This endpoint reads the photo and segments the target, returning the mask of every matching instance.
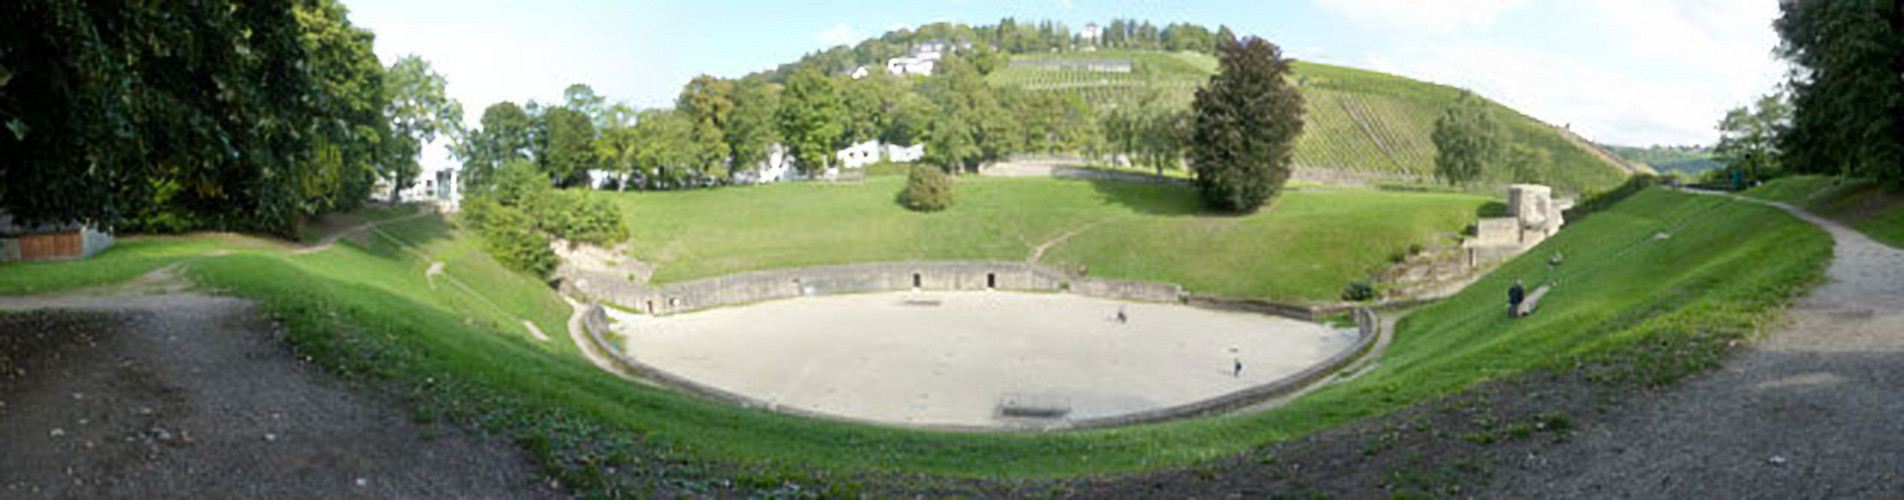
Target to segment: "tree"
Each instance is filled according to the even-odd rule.
[[[736,169],[757,164],[767,159],[771,145],[781,141],[781,136],[775,120],[780,104],[779,88],[758,78],[749,78],[737,83],[735,90],[735,107],[723,132]]]
[[[782,135],[800,170],[808,174],[820,173],[832,165],[835,151],[844,131],[841,123],[844,111],[837,82],[812,67],[803,67],[790,78],[783,93],[778,118]]]
[[[292,2],[199,1],[164,4],[163,8],[114,2],[13,0],[0,11],[0,157],[0,207],[24,224],[86,222],[112,229],[179,231],[200,228],[261,231],[295,237],[300,214],[331,210],[350,201],[332,195],[350,183],[348,168],[365,163],[347,155],[336,122],[353,123],[356,117],[344,115],[360,87],[325,88],[322,83],[359,84],[353,74],[314,76],[313,71],[354,67],[362,51],[348,45],[365,41],[341,25],[342,11],[318,13],[329,26],[301,23]],[[312,57],[311,48],[342,50]]]
[[[530,134],[531,118],[521,107],[512,102],[502,101],[486,107],[480,119],[481,129],[471,132],[459,154],[464,166],[462,177],[464,189],[471,191],[481,191],[489,185],[495,172],[510,162],[530,160],[531,140]]]
[[[698,176],[706,178],[718,167],[725,166],[730,155],[729,146],[723,131],[735,107],[733,82],[702,75],[690,81],[684,88],[677,100],[676,109],[692,123],[691,143]]]
[[[1483,100],[1470,92],[1464,91],[1436,122],[1431,138],[1437,148],[1436,165],[1438,174],[1451,185],[1471,183],[1480,179],[1489,167],[1499,162],[1504,146],[1504,131]]]
[[[591,125],[599,129],[608,127],[611,119],[606,98],[599,95],[587,84],[575,83],[564,89],[564,106],[570,109],[581,113],[589,118]]]
[[[1781,95],[1767,95],[1758,99],[1754,105],[1736,108],[1728,112],[1717,126],[1723,135],[1714,150],[1714,155],[1727,165],[1726,170],[1740,172],[1748,179],[1764,179],[1779,171],[1779,156],[1778,139],[1791,120],[1791,107]]]
[[[557,186],[569,187],[586,185],[589,179],[588,171],[594,166],[595,153],[594,146],[596,136],[592,121],[583,112],[567,107],[549,108],[542,118],[547,131],[544,145],[545,155],[540,160],[540,167],[547,178]]]
[[[1191,137],[1191,160],[1195,168],[1196,184],[1205,202],[1218,209],[1238,213],[1253,212],[1278,195],[1289,175],[1295,142],[1302,132],[1304,108],[1299,91],[1289,83],[1290,67],[1277,46],[1254,36],[1242,40],[1226,39],[1217,41],[1219,72],[1197,91],[1192,107],[1195,113]]]
[[[462,135],[461,104],[445,95],[446,78],[432,69],[422,57],[412,54],[401,57],[388,68],[384,76],[385,116],[390,120],[392,136],[383,174],[391,183],[391,200],[396,201],[400,191],[410,186],[420,171],[418,160],[423,146],[442,137],[455,142]]]
[[[937,167],[924,165],[916,165],[911,168],[907,183],[900,195],[900,202],[910,210],[925,212],[940,211],[950,207],[953,201],[953,180]]]
[[[1791,93],[1792,124],[1778,140],[1782,165],[1801,171],[1874,177],[1889,189],[1904,189],[1904,77],[1904,19],[1904,6],[1893,0],[1796,0],[1779,3],[1783,14],[1773,25],[1783,41],[1777,52],[1796,66],[1787,85]]]
[[[936,105],[938,112],[930,124],[927,134],[926,160],[941,166],[949,171],[969,169],[988,161],[992,161],[1019,149],[1024,134],[1014,116],[1002,107],[978,73],[963,57],[946,57],[935,69],[936,74],[926,81],[923,89],[926,95]]]
[[[351,25],[348,19],[348,10],[335,0],[322,0],[294,5],[293,10],[303,32],[300,38],[305,52],[309,57],[315,87],[311,102],[321,116],[331,117],[312,121],[312,156],[306,167],[297,171],[303,214],[315,214],[333,210],[347,210],[355,207],[370,196],[383,156],[380,147],[390,134],[389,123],[383,116],[383,68],[373,50],[374,33]]]

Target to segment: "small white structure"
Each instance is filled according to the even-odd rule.
[[[399,201],[406,203],[430,203],[451,212],[459,205],[462,194],[460,187],[460,168],[454,165],[442,164],[423,165],[421,171],[408,188],[399,191]],[[382,191],[387,193],[389,187],[385,186]]]
[[[1092,46],[1096,46],[1102,38],[1102,27],[1095,23],[1087,23],[1080,31],[1077,35],[1080,41]]]
[[[759,184],[794,180],[798,175],[794,168],[794,158],[783,144],[776,143],[769,146],[769,150],[767,158],[754,168],[736,172],[734,182],[748,184]]]
[[[857,143],[836,153],[836,158],[840,167],[846,169],[858,169],[877,162],[881,159],[881,146],[878,140],[869,140],[864,142]]]
[[[590,179],[589,183],[589,187],[593,189],[604,190],[619,190],[623,189],[627,181],[627,176],[622,173],[607,170],[589,169],[588,174]]]
[[[870,71],[867,67],[862,65],[857,67],[849,73],[849,78],[856,80],[869,76]]]
[[[925,144],[918,144],[910,146],[905,146],[893,144],[887,144],[883,146],[885,161],[897,163],[910,163],[923,159]]]
[[[933,53],[933,58],[910,57],[893,58],[887,62],[887,71],[891,74],[902,77],[911,75],[930,76],[936,67],[938,60],[937,53]]]

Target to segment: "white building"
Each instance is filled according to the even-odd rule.
[[[867,67],[862,65],[857,67],[849,73],[849,78],[856,80],[869,76],[870,71]]]
[[[776,143],[769,146],[769,153],[766,159],[759,164],[755,168],[736,172],[734,182],[745,184],[754,184],[778,182],[797,179],[798,175],[794,167],[794,157],[788,153],[788,149],[784,145]]]
[[[887,144],[883,146],[883,151],[886,161],[897,163],[910,163],[923,159],[925,144],[917,144],[910,146],[905,146],[893,144]]]
[[[592,169],[588,171],[590,188],[604,190],[619,190],[623,189],[627,181],[627,175],[618,172],[605,170]]]
[[[1094,23],[1089,23],[1082,28],[1077,35],[1080,41],[1091,46],[1097,46],[1102,38],[1102,27]]]
[[[929,53],[930,58],[920,57],[904,57],[890,59],[887,63],[887,71],[891,74],[902,77],[911,75],[930,76],[933,72],[940,56],[936,53]]]
[[[840,151],[836,155],[839,167],[847,169],[858,169],[880,161],[881,155],[880,144],[878,140],[871,140],[858,143]]]

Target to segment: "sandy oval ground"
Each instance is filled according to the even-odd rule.
[[[1259,314],[1209,310],[1176,305],[1125,302],[1072,295],[990,292],[912,292],[803,298],[660,317],[615,314],[625,351],[639,362],[717,388],[783,406],[842,417],[906,425],[1009,426],[1026,423],[999,415],[1000,400],[1009,398],[1069,408],[1068,419],[1103,417],[1189,403],[1274,381],[1325,360],[1353,343],[1354,331]],[[1116,321],[1118,310],[1127,311],[1128,322]]]

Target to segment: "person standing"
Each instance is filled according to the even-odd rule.
[[[1242,368],[1242,365],[1239,358],[1233,358],[1233,378],[1240,378],[1240,372]]]
[[[1509,314],[1510,318],[1515,318],[1519,316],[1520,307],[1525,298],[1525,290],[1521,280],[1517,280],[1508,290],[1509,304]]]

